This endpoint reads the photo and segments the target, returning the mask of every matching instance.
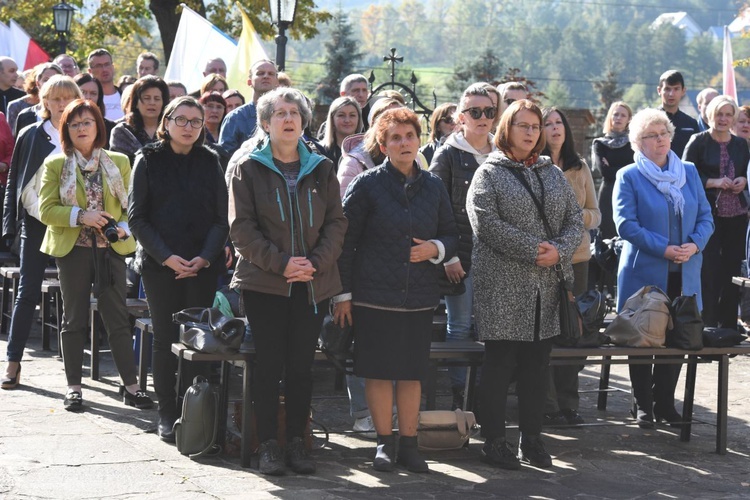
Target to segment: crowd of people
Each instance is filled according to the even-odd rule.
[[[730,282],[741,270],[748,220],[747,166],[750,161],[750,108],[707,88],[698,95],[699,121],[679,110],[686,83],[678,71],[663,73],[657,90],[663,106],[634,113],[626,102],[613,102],[605,118],[603,135],[592,142],[590,165],[577,150],[566,111],[556,107],[539,108],[519,81],[496,87],[483,81],[469,85],[456,103],[440,104],[429,119],[429,140],[422,146],[422,123],[397,91],[371,96],[364,75],[346,76],[316,136],[311,132],[312,104],[269,60],[256,60],[249,72],[252,100],[228,87],[222,59],[207,60],[201,88],[190,94],[182,83],[160,79],[158,58],[147,51],[136,59],[136,76],[116,81],[110,53],[101,48],[89,53],[85,74],[67,54],[26,72],[19,91],[17,66],[11,58],[0,57],[0,180],[5,188],[2,239],[19,241],[21,275],[9,331],[3,390],[20,385],[21,364],[46,267],[57,265],[63,300],[62,347],[67,389],[62,405],[71,412],[85,409],[81,375],[90,294],[96,297],[122,384],[118,393],[125,404],[144,409],[155,403],[138,385],[126,306],[126,267],[140,276],[154,326],[152,366],[161,440],[172,442],[179,413],[175,358],[169,348],[179,337],[171,315],[187,307],[211,307],[220,278],[232,269],[231,286],[241,293],[257,356],[252,384],[262,474],[315,473],[316,465],[303,440],[312,394],[311,364],[324,317],[354,330],[354,374],[346,377],[354,431],[377,440],[373,468],[390,472],[397,463],[416,473],[430,470],[417,448],[417,432],[422,383],[427,377],[434,310],[445,297],[448,342],[476,339],[485,343],[478,400],[483,438],[482,460],[499,468],[550,467],[553,462],[541,439],[542,427],[585,423],[578,411],[578,366],[549,368],[549,357],[559,326],[559,271],[576,296],[590,289],[591,233],[624,240],[617,273],[605,273],[599,284],[616,298],[618,312],[627,298],[644,285],[657,285],[671,297],[696,294],[707,326],[737,328],[738,291]],[[630,365],[637,425],[650,429],[656,420],[681,425],[673,396],[681,365]],[[506,438],[506,398],[513,380],[519,400],[519,445]],[[453,409],[465,407],[465,372],[450,370]],[[285,429],[280,429],[277,417],[281,385],[286,409]],[[597,195],[592,172],[603,178]],[[204,374],[208,367],[197,364],[191,370]],[[286,448],[276,439],[284,431]]]

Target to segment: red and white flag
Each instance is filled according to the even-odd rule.
[[[727,26],[724,26],[723,57],[723,95],[730,96],[737,102],[737,95],[735,79],[735,73],[733,65],[733,59],[730,34]]]
[[[0,30],[3,39],[0,43],[0,47],[7,48],[7,53],[16,63],[21,71],[32,68],[38,64],[48,62],[51,60],[50,56],[40,47],[20,25],[13,20],[10,20],[8,29],[3,26]]]

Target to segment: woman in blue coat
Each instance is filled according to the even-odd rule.
[[[619,313],[628,298],[644,285],[654,285],[665,291],[670,298],[682,295],[697,295],[698,305],[702,310],[701,283],[702,252],[714,229],[713,217],[700,178],[694,164],[682,161],[670,148],[675,129],[664,112],[656,109],[645,109],[634,116],[631,122],[629,136],[634,152],[634,163],[620,170],[617,175],[613,196],[614,221],[619,235],[625,241],[619,263],[617,308]],[[682,418],[674,407],[674,392],[682,364],[662,365],[630,365],[630,375],[637,406],[637,423],[642,428],[652,428],[654,417],[678,426]]]

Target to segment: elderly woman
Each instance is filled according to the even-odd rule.
[[[43,85],[40,91],[44,120],[26,128],[19,135],[12,158],[5,195],[3,219],[3,238],[14,239],[19,222],[21,233],[20,266],[20,279],[11,321],[7,347],[8,364],[2,383],[2,389],[14,389],[19,383],[21,361],[31,328],[35,309],[40,300],[41,288],[45,269],[49,261],[49,256],[40,251],[46,228],[40,220],[38,195],[41,187],[42,165],[47,157],[61,152],[59,128],[61,118],[67,104],[81,97],[79,88],[70,77],[59,75],[53,77]]]
[[[199,100],[204,109],[205,116],[206,138],[206,142],[210,144],[215,144],[218,139],[221,125],[226,114],[226,102],[219,92],[211,91],[203,94]]]
[[[208,307],[212,306],[218,275],[224,271],[223,250],[228,231],[227,214],[227,191],[218,157],[204,146],[204,110],[195,99],[186,96],[177,98],[167,105],[158,128],[159,141],[144,147],[135,162],[128,211],[131,229],[138,242],[136,258],[140,267],[154,329],[152,364],[154,387],[159,403],[158,435],[164,442],[174,442],[173,425],[179,413],[175,393],[177,360],[171,352],[171,344],[179,340],[179,328],[172,320],[172,314],[189,307]]]
[[[511,104],[502,116],[494,140],[499,151],[492,153],[476,172],[467,196],[467,211],[475,237],[472,255],[476,318],[479,339],[485,342],[485,355],[480,386],[483,434],[486,439],[482,452],[482,460],[499,468],[518,469],[522,461],[538,467],[551,467],[552,461],[540,437],[547,390],[549,357],[553,337],[560,333],[559,308],[559,278],[555,268],[561,267],[567,281],[573,277],[571,263],[575,251],[582,242],[583,218],[573,190],[562,172],[545,156],[539,156],[545,145],[541,110],[529,100],[522,99]],[[507,389],[516,367],[519,405],[519,449],[517,453],[506,439],[505,425]]]
[[[158,140],[156,133],[162,118],[163,111],[169,100],[169,90],[167,84],[159,77],[148,75],[139,79],[129,88],[130,96],[127,106],[125,119],[114,127],[111,133],[110,142],[111,150],[127,155],[132,165],[134,161],[136,152],[144,146]]]
[[[362,114],[361,109],[358,103],[353,97],[348,96],[344,96],[336,99],[331,103],[326,123],[325,133],[322,143],[324,149],[324,153],[333,163],[337,170],[339,161],[342,155],[342,143],[349,136],[360,133],[363,128]]]
[[[279,88],[263,95],[257,103],[259,125],[257,146],[228,172],[230,190],[229,217],[231,239],[239,256],[231,287],[241,289],[257,353],[253,392],[260,449],[260,473],[280,476],[288,465],[295,473],[315,473],[315,463],[305,448],[303,437],[312,398],[312,364],[317,340],[330,298],[341,290],[337,263],[347,224],[342,211],[338,184],[332,162],[313,152],[300,137],[311,118],[311,112],[302,93],[292,88]],[[287,450],[284,455],[277,440],[279,384],[284,375]]]
[[[582,210],[584,227],[581,235],[580,242],[572,258],[573,280],[572,295],[577,296],[585,292],[588,288],[589,261],[591,257],[589,230],[597,228],[601,220],[601,214],[599,210],[591,172],[583,158],[575,150],[575,144],[571,128],[564,113],[556,107],[544,109],[543,116],[546,147],[541,153],[549,156],[554,164],[560,168],[573,189],[578,203]],[[578,425],[583,424],[584,420],[577,412],[579,404],[578,381],[579,366],[569,365],[550,367],[550,383],[544,420],[544,425],[555,425],[559,424]]]
[[[747,227],[748,202],[747,193],[747,168],[750,161],[750,151],[746,140],[732,135],[731,130],[740,111],[734,100],[726,96],[718,96],[709,103],[706,113],[710,128],[691,137],[684,151],[683,160],[695,163],[711,207],[716,229],[705,248],[702,271],[703,317],[705,325],[736,329],[738,316],[739,288],[731,282],[733,276],[739,276],[741,263],[744,256],[744,246]]]
[[[457,107],[456,103],[445,103],[435,108],[430,117],[428,143],[419,150],[424,156],[427,162],[431,163],[434,155],[438,148],[442,146],[447,137],[457,128],[454,121],[454,117]]]
[[[497,108],[484,84],[478,83],[470,86],[464,91],[459,102],[460,109],[455,115],[456,131],[445,140],[445,144],[436,151],[429,170],[442,180],[449,194],[453,212],[459,231],[459,246],[456,254],[450,255],[444,265],[444,271],[448,281],[455,284],[463,283],[466,289],[461,293],[444,291],[447,315],[447,341],[467,341],[472,334],[473,300],[471,265],[471,254],[473,246],[473,234],[466,210],[467,193],[476,169],[487,159],[488,155],[497,149],[493,142],[492,128],[497,112]],[[466,371],[462,366],[449,369],[454,408],[463,408]]]
[[[665,112],[653,109],[645,109],[636,114],[631,121],[629,134],[636,162],[618,171],[613,196],[613,214],[618,233],[625,242],[619,261],[617,310],[621,311],[627,299],[645,285],[654,285],[665,291],[672,300],[679,295],[696,295],[700,308],[702,303],[701,280],[702,251],[706,248],[714,228],[710,207],[698,172],[692,163],[682,161],[670,148],[674,128]],[[640,428],[654,428],[654,417],[679,426],[681,417],[674,407],[674,393],[682,364],[667,365],[631,364],[629,370],[637,407],[636,419]]]
[[[64,74],[61,68],[56,63],[43,63],[36,66],[33,71],[34,79],[33,87],[28,86],[28,78],[24,83],[24,89],[29,94],[8,104],[8,120],[14,135],[17,137],[21,130],[27,126],[38,121],[42,106],[39,99],[39,91],[44,84],[54,76]]]
[[[420,140],[421,128],[416,114],[404,107],[384,111],[371,127],[386,159],[385,163],[359,176],[349,185],[344,200],[344,212],[350,223],[339,262],[344,293],[335,299],[334,319],[341,325],[347,322],[355,327],[354,374],[364,378],[367,403],[376,429],[378,442],[373,467],[379,471],[392,471],[395,461],[414,472],[428,472],[428,467],[417,451],[417,424],[421,393],[421,382],[428,374],[433,312],[439,301],[440,291],[433,265],[442,263],[446,256],[455,255],[458,237],[448,194],[439,178],[421,169],[416,161]],[[399,449],[396,457],[391,415],[394,398],[394,380],[399,427]]]
[[[48,158],[45,162],[39,201],[40,220],[48,226],[40,251],[56,258],[63,302],[63,322],[61,332],[61,344],[68,389],[64,399],[64,408],[69,411],[81,411],[83,407],[81,384],[84,345],[87,338],[92,286],[107,333],[112,354],[124,385],[119,388],[124,404],[140,408],[150,408],[154,402],[139,388],[132,347],[132,332],[126,306],[125,256],[135,250],[135,241],[130,237],[127,221],[128,188],[130,179],[130,164],[124,155],[104,151],[106,131],[101,113],[94,101],[79,99],[68,105],[61,118],[61,146],[64,154]]]

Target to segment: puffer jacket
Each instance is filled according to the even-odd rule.
[[[434,307],[439,303],[440,292],[434,263],[430,261],[410,263],[410,253],[414,238],[425,240],[439,240],[444,248],[444,256],[454,255],[457,247],[458,235],[447,192],[439,178],[419,168],[415,181],[408,183],[404,175],[387,162],[358,176],[349,186],[344,199],[344,213],[350,222],[339,263],[344,293],[352,293],[352,301],[356,304],[399,310],[416,310]]]
[[[374,163],[368,152],[364,149],[364,134],[355,134],[345,138],[342,144],[342,156],[339,163],[337,176],[340,184],[340,195],[342,200],[346,192],[348,186],[356,176],[365,171],[375,167]]]
[[[277,295],[290,296],[291,286],[283,275],[290,258],[294,256],[306,256],[316,269],[313,281],[308,282],[308,300],[310,304],[316,304],[340,292],[341,286],[337,264],[348,222],[343,215],[338,183],[332,163],[324,157],[315,153],[301,140],[298,144],[301,166],[295,191],[290,192],[285,178],[274,164],[269,140],[265,140],[247,156],[231,167],[227,174],[229,181],[229,219],[231,240],[240,255],[232,281],[231,287]]]

